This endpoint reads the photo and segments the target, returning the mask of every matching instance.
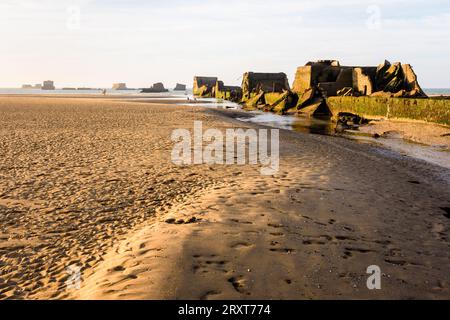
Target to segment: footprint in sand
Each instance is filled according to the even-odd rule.
[[[343,236],[336,236],[335,239],[341,241],[356,241],[359,239],[353,238],[355,237]]]
[[[349,247],[344,248],[348,251],[353,252],[361,253],[364,254],[372,252],[374,252],[374,250],[363,248]]]
[[[274,233],[270,233],[270,235],[276,237],[280,237],[284,236],[284,233],[280,232],[272,232]]]
[[[403,266],[407,264],[409,264],[404,260],[392,258],[387,258],[386,257],[385,262],[395,265],[399,266]]]
[[[272,252],[279,253],[290,254],[295,253],[296,250],[295,249],[285,248],[273,248],[269,250]]]
[[[450,207],[440,207],[442,208],[439,208],[445,212],[444,217],[448,218],[449,220],[450,218]]]
[[[346,259],[348,259],[352,257],[354,255],[349,251],[345,251],[344,254],[343,258]]]
[[[174,218],[170,218],[166,220],[165,219],[165,223],[170,224],[179,225],[183,225],[197,223],[201,221],[202,220],[195,217],[193,217],[187,220],[187,221],[183,219],[178,219],[178,220]]]
[[[233,249],[239,249],[253,247],[253,244],[251,244],[243,242],[237,242],[239,243],[232,244],[230,247]]]
[[[231,219],[228,221],[230,221],[234,223],[247,224],[249,225],[254,223],[252,222],[246,221],[242,221],[237,219]]]
[[[326,243],[326,242],[315,240],[304,240],[303,243],[305,245],[325,245]]]
[[[117,266],[113,268],[108,270],[110,272],[121,272],[125,271],[125,268],[122,266]]]
[[[250,293],[248,289],[248,281],[242,276],[236,276],[238,277],[233,277],[229,279],[228,278],[228,282],[232,284],[233,288],[238,292],[242,294],[249,295],[250,295]]]
[[[230,262],[223,260],[217,259],[216,255],[203,256],[199,255],[194,255],[193,257],[195,260],[193,266],[193,273],[200,273],[204,274],[213,271],[224,273],[228,273],[228,271],[226,265]]]
[[[113,282],[112,284],[113,286],[116,285],[120,284],[124,282],[131,281],[129,280],[134,280],[138,278],[138,276],[133,274],[129,274],[131,275],[126,275],[117,281]]]
[[[282,224],[270,223],[269,222],[268,226],[274,228],[283,228],[284,226]]]
[[[201,296],[199,300],[203,301],[210,300],[211,300],[212,297],[222,294],[221,292],[217,291],[209,291],[207,292],[203,295]]]

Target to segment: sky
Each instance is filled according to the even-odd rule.
[[[132,88],[146,87],[160,81],[170,88],[178,82],[192,86],[193,75],[216,76],[230,85],[240,85],[243,72],[286,72],[292,84],[297,66],[320,59],[337,59],[344,65],[377,65],[384,61],[411,63],[423,88],[450,88],[450,0],[339,0],[164,0],[0,0],[0,87],[17,87],[23,84],[34,84],[50,79],[55,81],[57,87],[109,87],[116,82],[125,82]]]

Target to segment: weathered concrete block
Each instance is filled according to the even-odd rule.
[[[213,97],[213,90],[215,86],[218,79],[217,77],[208,77],[196,76],[195,78],[194,76],[193,92],[194,96],[209,98]]]
[[[127,90],[127,86],[126,83],[114,83],[112,87],[113,90]]]
[[[375,88],[375,84],[373,82],[375,78],[376,71],[372,69],[372,70],[365,68],[354,68],[352,73],[353,83],[353,87],[354,91],[361,95],[365,96],[370,95],[374,92]]]
[[[186,91],[186,85],[177,83],[175,89],[174,87],[174,91]]]
[[[397,63],[393,65],[386,61],[377,67],[367,67],[341,66],[337,62],[329,60],[315,62],[309,62],[305,67],[298,67],[293,87],[293,91],[301,95],[306,91],[311,88],[317,89],[316,94],[326,98],[336,96],[341,89],[352,87],[355,95],[370,95],[375,93],[386,96],[377,92],[386,92],[391,94],[396,97],[427,97],[418,84],[417,78],[410,65],[404,65]]]
[[[312,117],[324,118],[324,117],[328,118],[332,117],[329,109],[325,101],[326,100],[320,100],[303,108],[298,111],[298,113]]]
[[[306,91],[312,87],[312,68],[314,68],[310,65],[306,65],[308,66],[300,67],[298,68],[296,74],[292,90],[297,93],[302,94]]]
[[[165,88],[163,83],[160,82],[158,83],[153,84],[153,86],[149,88],[145,88],[141,90],[141,93],[161,93],[168,92],[169,90]]]
[[[268,93],[276,92],[281,93],[290,90],[290,86],[287,77],[285,73],[258,73],[248,72],[243,75],[242,90],[243,95],[242,100],[244,102],[250,99],[261,92]]]
[[[265,102],[267,106],[267,110],[280,114],[284,114],[290,110],[296,107],[298,100],[298,95],[293,93],[289,91],[285,91],[284,93],[266,93],[264,96]]]
[[[314,88],[309,88],[302,94],[298,94],[298,98],[297,109],[301,109],[313,103],[317,95],[316,94],[316,89]]]
[[[402,66],[405,77],[405,88],[408,93],[409,96],[420,97],[425,97],[426,95],[419,84],[417,76],[413,70],[411,65],[409,64],[403,64]]]
[[[235,102],[240,102],[242,98],[242,91],[241,87],[237,86],[225,86],[223,82],[224,81],[217,81],[215,87],[213,91],[215,98],[220,99],[227,100]]]
[[[265,93],[262,91],[253,96],[249,99],[245,101],[244,105],[244,109],[251,110],[255,110],[260,105],[264,105],[266,104],[265,99]]]

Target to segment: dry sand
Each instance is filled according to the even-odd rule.
[[[1,97],[0,106],[0,298],[60,299],[263,299],[378,298],[450,298],[450,240],[449,235],[450,171],[421,162],[399,157],[374,147],[336,138],[281,131],[281,168],[279,174],[269,177],[261,176],[257,167],[208,165],[181,167],[174,166],[170,160],[172,129],[193,127],[193,120],[202,120],[205,128],[259,127],[231,119],[236,112],[205,110],[198,108],[98,99]],[[366,268],[371,265],[379,265],[383,271],[382,291],[369,291],[366,286]],[[75,291],[66,291],[67,268],[71,265],[79,265],[83,272],[82,289]]]

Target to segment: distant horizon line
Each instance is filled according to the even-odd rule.
[[[78,89],[85,90],[104,90],[127,91],[147,89],[150,87],[125,88],[127,89],[115,89],[111,87],[88,87],[66,86],[64,87],[55,87],[55,89],[49,89],[33,88],[11,87],[0,87],[0,90],[31,90],[50,91],[61,90],[65,89],[69,90],[80,90]],[[186,87],[186,90],[191,90],[194,88],[190,87]],[[169,87],[165,89],[172,89],[172,87]],[[441,88],[436,88],[439,89]],[[183,91],[185,90],[180,90]]]
[[[69,86],[57,87],[56,86],[54,90],[47,90],[39,88],[28,88],[16,87],[13,86],[9,87],[0,87],[0,89],[7,89],[12,90],[10,89],[19,90],[33,90],[50,91],[68,89],[76,89],[74,90],[81,89],[102,90],[107,89],[119,91],[136,90],[140,90],[149,87],[138,87],[122,89],[113,89],[112,86],[107,87],[93,86]],[[441,90],[443,89],[450,90],[450,87],[423,87],[424,90]],[[190,87],[186,87],[186,90],[191,90],[194,88]],[[170,87],[167,89],[171,89]],[[181,84],[183,83],[178,83]]]

